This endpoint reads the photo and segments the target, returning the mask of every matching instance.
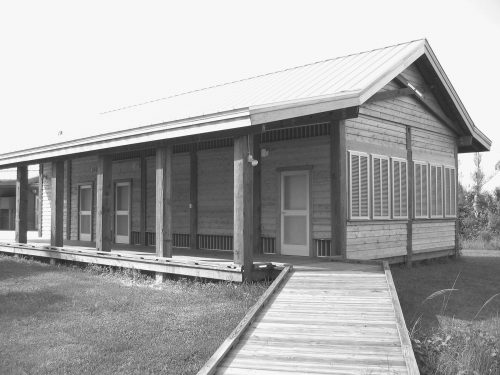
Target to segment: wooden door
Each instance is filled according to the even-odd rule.
[[[115,186],[115,243],[130,244],[130,208],[131,204],[130,199],[130,182],[118,182]]]
[[[79,240],[84,241],[92,241],[92,185],[81,185],[79,188]]]
[[[281,253],[284,255],[292,255],[309,256],[309,209],[309,171],[288,171],[282,172],[281,179]]]

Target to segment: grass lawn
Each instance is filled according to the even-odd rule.
[[[52,266],[47,264],[4,256],[0,256],[0,374],[7,374],[181,374],[193,374],[198,370],[239,322],[246,312],[266,289],[266,285],[256,284],[205,283],[182,280],[155,285],[154,281],[132,272],[115,272],[95,267],[84,270],[65,266]]]
[[[461,371],[465,374],[500,374],[500,321],[499,317],[500,307],[500,295],[494,298],[478,313],[485,302],[500,291],[500,258],[474,257],[463,257],[456,260],[438,261],[427,264],[420,264],[411,269],[403,267],[392,267],[392,273],[408,329],[413,332],[414,344],[417,348],[417,359],[429,362],[426,366],[421,366],[421,370],[425,367],[424,373],[455,374]],[[446,289],[457,289],[440,293],[430,299],[426,299],[434,293]]]

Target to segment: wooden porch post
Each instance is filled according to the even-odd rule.
[[[197,148],[196,144],[193,144],[190,154],[190,212],[190,247],[193,251],[198,248],[197,243],[198,219],[198,167],[197,152]]]
[[[254,254],[262,254],[261,237],[261,172],[262,162],[260,146],[261,133],[254,135],[253,152],[253,157],[257,159],[259,162],[258,166],[253,167],[253,229],[253,238]]]
[[[26,165],[21,165],[17,167],[16,192],[16,202],[15,225],[15,242],[20,243],[27,243],[27,207],[28,185],[28,174]]]
[[[52,205],[51,214],[51,246],[59,247],[63,247],[63,234],[64,212],[64,161],[60,160],[52,162],[51,191],[51,201]]]
[[[42,210],[43,200],[43,190],[44,192],[43,183],[43,165],[41,162],[39,165],[38,187],[38,213],[36,213],[38,216],[38,237],[42,237],[42,229],[43,231],[42,224],[43,214]]]
[[[243,280],[252,281],[253,257],[253,233],[254,229],[253,224],[253,167],[248,161],[248,157],[253,148],[253,137],[249,135],[235,137],[234,142],[234,244],[234,263],[243,266]]]
[[[156,148],[156,255],[160,257],[172,257],[172,182],[172,145]]]
[[[346,139],[345,120],[333,120],[331,124],[331,180],[331,242],[332,250],[331,255],[340,255],[345,259],[347,256],[347,202],[348,198],[347,191],[347,182]]]
[[[98,251],[103,251],[107,252],[111,251],[112,235],[112,223],[113,203],[112,178],[111,174],[112,168],[112,164],[111,157],[107,155],[101,155],[98,157],[97,168],[97,195],[96,236],[96,247]]]
[[[140,169],[141,177],[140,208],[140,241],[141,245],[145,246],[147,245],[146,236],[146,228],[147,208],[147,204],[146,200],[147,196],[147,163],[144,151],[140,157]]]
[[[407,125],[406,130],[406,138],[407,160],[408,182],[407,180],[408,196],[408,204],[407,239],[407,256],[406,261],[407,267],[412,267],[413,245],[413,217],[414,211],[413,207],[414,199],[414,170],[413,166],[412,145],[412,140],[411,127]]]

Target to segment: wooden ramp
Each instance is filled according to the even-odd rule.
[[[352,264],[329,262],[295,267],[272,296],[265,307],[255,315],[255,320],[241,335],[232,350],[228,351],[213,368],[205,373],[228,374],[419,374],[392,279],[388,266]]]

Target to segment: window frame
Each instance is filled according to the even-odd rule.
[[[391,188],[392,196],[391,217],[394,219],[409,219],[409,211],[408,206],[409,208],[408,184],[408,160],[403,158],[395,157],[391,157]],[[405,201],[406,207],[406,215],[400,216],[402,215],[395,215],[394,212],[395,203],[394,186],[394,163],[396,162],[400,163],[404,162],[406,166],[405,171],[406,192],[405,197],[406,197]],[[401,168],[400,170],[400,181],[399,185],[400,197],[400,202],[402,202],[401,195],[402,190],[401,187]]]
[[[389,156],[376,154],[370,154],[371,166],[371,177],[370,179],[371,185],[369,189],[372,191],[371,202],[371,208],[372,218],[377,220],[381,219],[384,220],[391,219],[392,208],[391,201],[391,161]],[[375,159],[383,160],[387,161],[387,199],[388,211],[387,215],[375,216],[375,195],[374,191],[375,187]],[[381,173],[380,177],[381,181],[380,201],[381,207],[381,215],[383,212],[383,196],[382,189],[383,185],[382,180],[382,173]],[[382,167],[382,162],[380,162],[380,172],[382,172]]]
[[[348,201],[349,207],[349,220],[371,220],[371,211],[370,209],[371,205],[370,180],[371,182],[370,159],[370,154],[364,152],[358,151],[354,151],[348,150],[348,167],[349,171],[348,182],[348,189],[349,197]],[[367,215],[365,216],[361,216],[361,180],[358,176],[359,199],[358,197],[359,210],[360,216],[353,216],[352,205],[353,196],[352,195],[353,178],[352,173],[352,160],[353,156],[362,157],[367,157]]]
[[[413,196],[414,194],[413,217],[416,219],[427,219],[430,217],[429,214],[429,172],[430,168],[429,167],[429,163],[425,161],[413,160]],[[416,186],[417,180],[416,176],[417,170],[416,166],[418,165],[427,167],[426,168],[426,209],[426,215],[417,215],[417,191]],[[421,203],[421,213],[423,206]],[[422,195],[420,198],[422,202]],[[424,191],[421,189],[421,193]],[[422,178],[421,183],[422,185]],[[423,174],[420,175],[423,176]]]

